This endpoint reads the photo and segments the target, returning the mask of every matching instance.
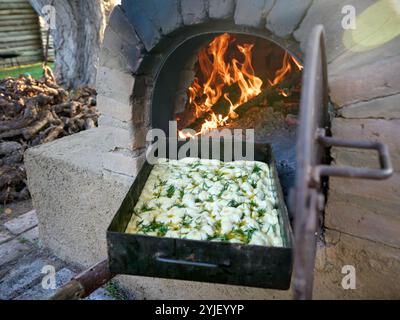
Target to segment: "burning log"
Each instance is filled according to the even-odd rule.
[[[29,192],[26,186],[26,176],[23,161],[23,153],[27,148],[52,141],[58,138],[97,126],[98,113],[96,107],[96,91],[90,87],[79,88],[73,96],[57,84],[51,70],[45,67],[45,76],[38,81],[29,76],[21,76],[17,78],[7,78],[0,81],[0,202],[4,203],[9,201],[25,199],[29,197]]]
[[[178,129],[181,130],[187,128],[194,128],[198,127],[198,124],[201,123],[209,116],[209,112],[204,112],[198,117],[194,108],[188,103],[186,104],[185,110],[177,115],[179,118],[179,125]],[[231,99],[235,101],[239,98],[240,94],[240,89],[237,83],[232,84],[232,85],[224,87],[222,96],[218,101],[212,108],[212,111],[216,113],[225,115],[229,112],[230,106],[229,102],[223,97],[224,95],[228,95]],[[200,119],[204,120],[200,123]]]
[[[238,106],[234,111],[237,115],[242,116],[251,108],[255,106],[260,105],[267,101],[269,105],[273,106],[275,102],[286,98],[281,95],[280,91],[286,89],[292,92],[292,87],[299,83],[302,74],[298,72],[294,72],[279,84],[276,86],[266,88],[258,95],[246,102]],[[195,117],[193,109],[190,110],[180,114],[179,129],[180,130],[187,128],[198,130],[202,127],[201,126],[209,116],[209,113],[205,113],[199,117]],[[217,114],[221,114],[224,117],[228,115],[230,110],[230,105],[228,101],[222,97],[212,108],[212,111]],[[227,92],[230,92],[236,89],[235,85],[229,87]],[[193,114],[191,117],[189,113]]]

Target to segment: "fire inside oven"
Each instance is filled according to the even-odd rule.
[[[256,36],[231,33],[201,35],[182,44],[171,53],[157,78],[153,96],[152,119],[152,127],[162,129],[168,133],[168,120],[177,120],[179,138],[190,138],[200,136],[214,130],[229,129],[255,129],[255,142],[270,144],[273,148],[279,175],[286,200],[290,189],[294,182],[296,162],[295,148],[300,99],[302,66],[299,60],[286,50],[269,40]]]
[[[222,33],[213,35],[207,34],[193,38],[181,44],[170,53],[156,77],[152,101],[152,127],[162,129],[170,135],[177,135],[184,140],[190,140],[220,129],[254,129],[255,139],[255,159],[268,169],[272,184],[263,185],[263,191],[270,192],[275,202],[265,212],[266,217],[277,213],[277,220],[262,225],[276,225],[280,231],[273,231],[280,241],[280,245],[268,240],[253,241],[262,224],[254,226],[254,233],[247,234],[248,229],[240,227],[247,215],[255,214],[251,221],[260,220],[264,213],[259,211],[258,196],[253,199],[243,199],[243,203],[222,203],[229,200],[210,194],[212,200],[203,199],[217,206],[224,206],[237,214],[238,220],[235,225],[228,224],[219,209],[207,215],[200,204],[187,205],[186,198],[198,196],[199,204],[202,192],[190,192],[191,186],[199,191],[197,176],[204,180],[215,178],[215,173],[226,169],[221,163],[232,161],[225,158],[221,143],[219,155],[212,154],[212,159],[219,169],[206,168],[207,178],[198,172],[204,163],[185,165],[185,172],[190,169],[185,187],[178,186],[181,198],[174,198],[178,177],[165,191],[161,186],[172,182],[165,176],[175,171],[172,167],[160,169],[146,161],[112,222],[107,234],[110,260],[110,270],[115,273],[251,286],[265,288],[288,289],[290,285],[292,262],[292,235],[286,207],[288,191],[294,185],[296,166],[295,145],[300,98],[302,65],[294,56],[274,43],[265,39],[247,35]],[[171,207],[175,214],[186,212],[190,218],[197,217],[200,222],[190,220],[189,227],[183,217],[171,224],[168,219],[174,218]],[[202,221],[209,215],[212,233],[195,232],[193,228],[205,227]],[[238,167],[240,179],[247,178],[247,164],[243,163]],[[177,120],[177,132],[168,132],[170,120]],[[229,188],[234,180],[221,175],[219,183],[225,182]],[[231,197],[233,191],[222,189],[221,196]],[[201,142],[197,154],[203,154]],[[264,231],[263,236],[268,237],[269,229]],[[155,171],[162,175],[161,180],[157,174],[151,175]],[[162,222],[165,215],[167,223]]]

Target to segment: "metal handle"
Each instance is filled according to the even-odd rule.
[[[190,266],[201,267],[210,268],[227,267],[231,264],[229,263],[228,263],[221,265],[211,263],[197,262],[184,260],[178,259],[165,258],[161,257],[156,257],[156,260],[159,262],[173,264],[185,265]]]
[[[380,169],[364,168],[358,168],[350,166],[337,167],[326,165],[319,165],[314,168],[314,177],[318,179],[319,176],[333,176],[357,178],[364,178],[368,179],[381,180],[389,178],[393,174],[393,170],[388,147],[384,144],[380,142],[368,141],[349,141],[325,136],[325,133],[320,132],[317,138],[319,143],[327,147],[337,146],[338,147],[372,150],[376,150],[378,152],[380,165]]]

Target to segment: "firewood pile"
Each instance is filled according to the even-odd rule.
[[[45,76],[38,81],[29,76],[21,76],[17,78],[8,78],[0,80],[0,202],[3,203],[30,198],[29,192],[26,183],[26,175],[23,160],[23,154],[26,149],[38,145],[97,126],[98,112],[96,106],[96,90],[89,87],[83,87],[74,92],[68,92],[57,84],[50,70],[45,70]]]

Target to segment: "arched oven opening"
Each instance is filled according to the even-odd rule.
[[[168,132],[168,121],[177,120],[179,138],[188,138],[224,128],[235,129],[255,129],[255,143],[267,143],[272,146],[286,202],[290,188],[294,185],[296,166],[296,154],[295,149],[300,97],[302,65],[298,58],[271,40],[252,35],[226,32],[224,33],[207,33],[192,38],[182,43],[170,53],[156,77],[152,98],[151,117],[151,126]]]

